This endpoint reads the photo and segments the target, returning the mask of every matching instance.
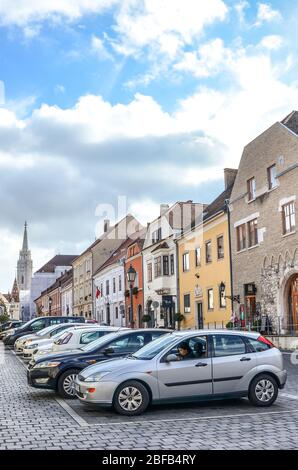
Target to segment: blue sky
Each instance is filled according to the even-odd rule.
[[[144,222],[157,215],[159,203],[190,199],[209,203],[223,188],[223,170],[225,166],[237,167],[243,146],[266,128],[298,106],[297,58],[297,21],[298,5],[289,0],[256,1],[242,0],[75,0],[39,0],[0,0],[0,80],[4,83],[5,97],[0,107],[0,168],[4,178],[0,191],[2,210],[0,221],[0,291],[8,290],[13,279],[24,219],[28,220],[35,269],[57,252],[78,253],[94,240],[98,219],[96,209],[101,204],[116,205],[118,196],[126,195],[128,209]]]

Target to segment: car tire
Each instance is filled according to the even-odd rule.
[[[150,397],[147,388],[143,384],[138,381],[131,380],[123,383],[118,387],[114,395],[113,402],[113,406],[116,412],[122,415],[129,416],[134,416],[142,414],[147,408],[150,402]]]
[[[278,396],[278,386],[276,381],[271,375],[263,373],[259,375],[253,379],[250,385],[249,390],[249,394],[248,396],[250,401],[254,406],[265,407],[271,406],[276,400]]]
[[[67,398],[72,399],[76,398],[76,395],[72,387],[72,382],[79,372],[79,370],[77,369],[70,369],[61,374],[61,375],[58,380],[57,387],[58,394],[63,398]]]

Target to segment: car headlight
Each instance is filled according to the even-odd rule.
[[[109,371],[106,372],[94,373],[84,379],[85,382],[98,382],[106,375],[110,373]]]
[[[38,344],[25,344],[25,349],[33,349],[38,347]]]
[[[58,361],[46,361],[44,362],[38,363],[34,365],[34,367],[35,369],[40,368],[47,368],[56,367],[61,363]]]

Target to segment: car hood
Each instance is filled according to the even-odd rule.
[[[119,370],[123,373],[129,370],[135,369],[136,370],[141,370],[139,369],[145,370],[149,364],[152,366],[152,360],[146,360],[134,359],[127,357],[128,358],[116,359],[109,359],[93,365],[89,366],[79,373],[81,377],[87,377],[93,373],[106,372],[115,372]]]
[[[18,340],[16,341],[25,342],[27,340],[37,338],[35,334],[28,334],[23,336]]]
[[[30,342],[29,345],[35,344],[38,346],[36,347],[47,345],[45,344],[49,344],[53,342],[51,339],[47,338],[45,339],[41,339],[39,340],[37,339]]]
[[[84,355],[84,351],[77,349],[69,351],[66,351],[62,353],[51,353],[44,355],[40,357],[36,357],[35,361],[38,363],[43,361],[54,360],[61,361],[65,359],[79,357]]]

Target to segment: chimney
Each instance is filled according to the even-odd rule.
[[[169,205],[167,204],[160,204],[160,216],[164,215],[168,210],[169,209]]]
[[[233,186],[234,183],[236,178],[237,172],[238,170],[236,169],[226,168],[224,169],[224,173],[225,189],[226,189],[232,186]]]
[[[109,230],[110,224],[110,220],[108,219],[104,219],[104,233],[105,233]]]

